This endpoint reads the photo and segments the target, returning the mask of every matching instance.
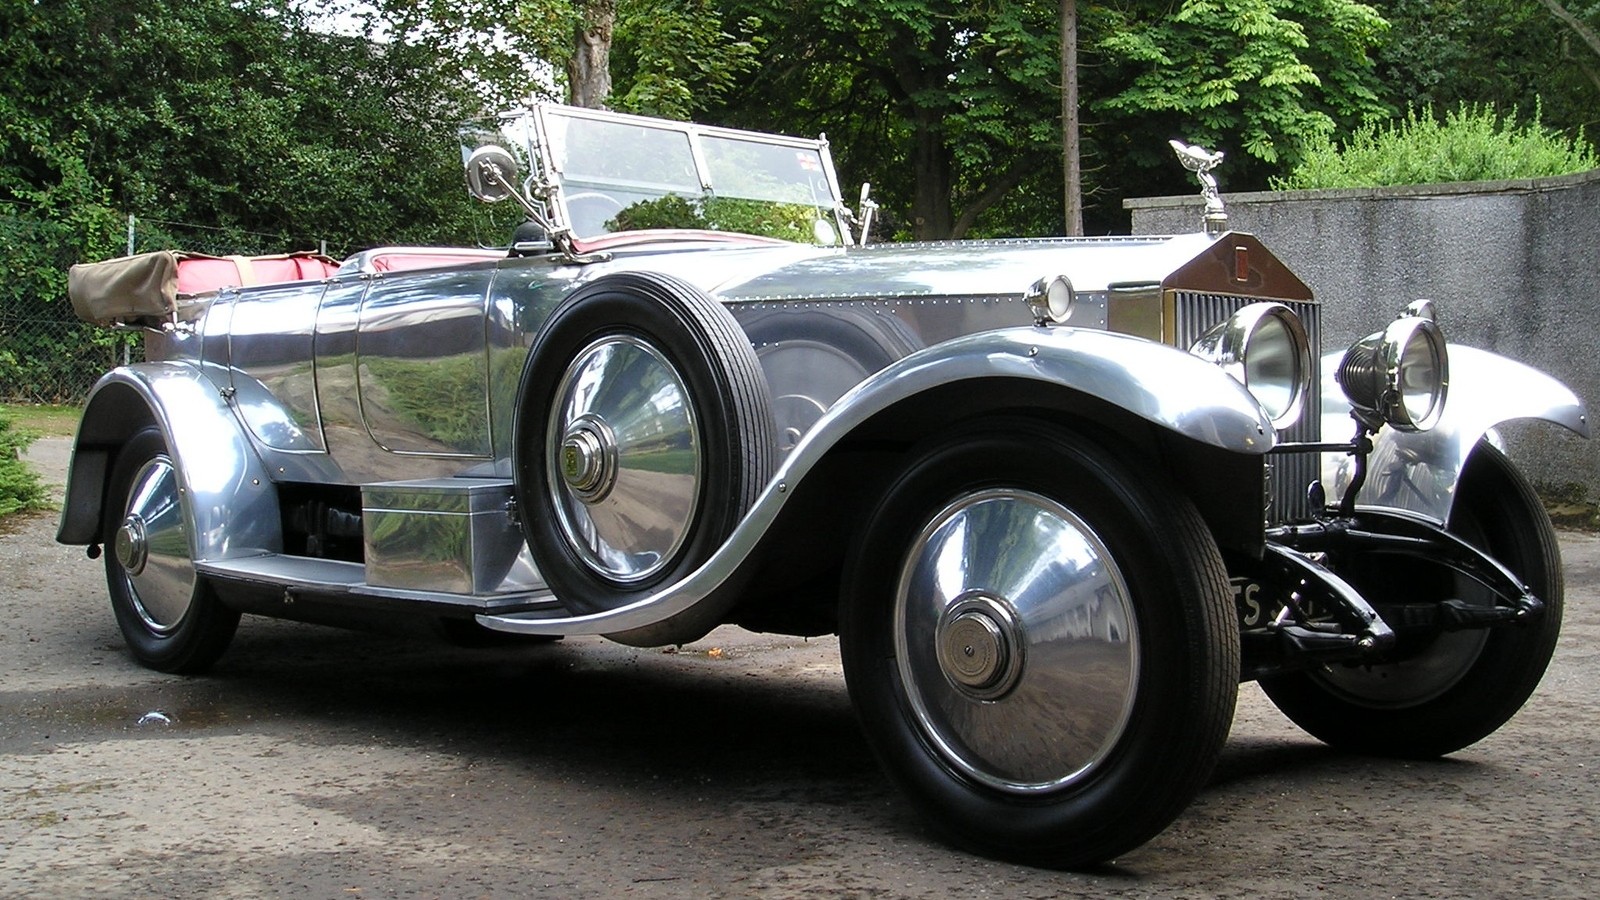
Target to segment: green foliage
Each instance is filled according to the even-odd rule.
[[[1600,104],[1600,58],[1572,28],[1562,23],[1543,3],[1526,0],[1370,0],[1394,27],[1372,54],[1386,101],[1398,109],[1431,105],[1438,109],[1453,109],[1464,103],[1486,105],[1498,110],[1542,108],[1543,124],[1573,138],[1585,124],[1589,125],[1586,138],[1593,145],[1598,134],[1593,127]],[[1600,30],[1600,2],[1567,0],[1563,7],[1593,30]]]
[[[40,402],[58,402],[82,396],[100,374],[120,362],[125,350],[136,352],[137,336],[98,329],[75,319],[65,296],[67,268],[88,253],[99,259],[115,255],[114,219],[111,211],[91,202],[58,209],[59,194],[46,205],[26,207],[0,203],[0,258],[6,261],[6,276],[0,284],[0,397]]]
[[[675,194],[669,194],[656,199],[639,201],[620,211],[605,226],[612,231],[626,231],[650,229],[708,229],[709,224],[696,202]]]
[[[886,214],[884,231],[898,236],[947,237],[973,231],[982,215],[1017,185],[1050,174],[1058,157],[1059,77],[1056,61],[1057,7],[1053,2],[964,3],[953,0],[822,0],[802,5],[782,0],[745,0],[723,4],[728,16],[759,23],[766,48],[763,67],[713,113],[717,121],[806,135],[828,130],[840,169],[869,176]]]
[[[816,208],[802,204],[790,204],[722,197],[687,199],[672,193],[656,199],[636,202],[620,212],[607,225],[608,229],[618,231],[663,228],[705,229],[763,236],[808,243],[815,242],[813,226],[818,216]]]
[[[1097,8],[1085,16],[1098,36],[1092,47],[1115,85],[1094,91],[1091,111],[1123,123],[1122,134],[1138,137],[1126,150],[1147,165],[1167,156],[1152,126],[1165,125],[1170,134],[1235,154],[1223,176],[1237,189],[1282,164],[1294,165],[1305,147],[1331,137],[1338,130],[1391,111],[1380,99],[1367,53],[1386,33],[1388,25],[1371,6],[1347,0],[1258,0],[1224,3],[1213,0],[1185,0],[1173,14],[1162,4],[1132,4]]]
[[[873,182],[890,233],[933,238],[1061,231],[1061,181],[1059,0],[1014,0],[976,4],[941,0],[728,0],[725,14],[760,20],[767,47],[764,66],[714,114],[731,124],[813,134],[827,128],[842,173]],[[1091,232],[1121,225],[1120,197],[1133,193],[1193,190],[1166,148],[1168,138],[1187,137],[1230,152],[1226,183],[1235,190],[1259,184],[1297,158],[1301,143],[1391,111],[1382,101],[1367,53],[1387,27],[1371,6],[1351,0],[1184,0],[1126,0],[1115,4],[1080,4],[1081,89],[1084,105],[1084,160]]]
[[[611,59],[611,73],[614,84],[611,107],[625,112],[687,120],[734,89],[746,75],[760,66],[763,41],[752,33],[761,23],[748,18],[738,23],[739,35],[725,30],[723,18],[710,0],[672,0],[668,2],[635,0],[618,4],[616,36]]]
[[[36,473],[20,456],[21,451],[31,444],[36,436],[32,433],[16,427],[9,413],[0,409],[0,518],[22,510],[44,508],[48,497]]]
[[[365,7],[370,24],[404,37],[406,44],[434,59],[449,59],[485,93],[488,107],[507,108],[526,97],[557,100],[566,96],[564,81],[574,49],[572,38],[593,0],[521,0],[514,4],[475,0],[377,0]],[[613,88],[607,106],[624,112],[691,120],[739,84],[761,64],[762,38],[754,33],[759,22],[728,15],[714,0],[617,0],[610,59]]]
[[[1462,105],[1439,121],[1430,106],[1420,114],[1411,109],[1400,122],[1362,127],[1340,145],[1324,137],[1287,176],[1273,181],[1273,187],[1279,190],[1369,187],[1467,181],[1487,181],[1564,175],[1600,167],[1600,159],[1580,134],[1576,139],[1564,137],[1544,127],[1537,109],[1532,121],[1519,125],[1514,111],[1501,118],[1490,107]]]
[[[0,396],[56,400],[80,394],[93,377],[119,360],[130,336],[98,331],[75,322],[65,296],[65,271],[72,264],[126,253],[126,216],[138,217],[136,251],[171,248],[226,254],[326,248],[336,256],[376,244],[501,242],[510,229],[505,210],[471,202],[462,188],[456,126],[485,111],[478,87],[415,41],[382,42],[313,30],[296,0],[150,0],[132,7],[107,0],[0,3],[0,252],[8,276],[0,282]]]

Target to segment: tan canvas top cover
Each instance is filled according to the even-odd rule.
[[[185,301],[223,288],[322,279],[336,275],[340,263],[320,254],[305,252],[259,256],[216,256],[180,251],[162,250],[95,263],[74,265],[69,271],[68,294],[78,317],[96,324],[158,325],[186,318],[204,309],[208,303]]]
[[[177,313],[178,260],[185,255],[175,251],[163,250],[94,263],[73,265],[69,270],[68,294],[75,313],[86,321],[101,325],[148,320],[171,321]]]

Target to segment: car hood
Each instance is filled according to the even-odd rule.
[[[1019,295],[1040,278],[1066,275],[1079,292],[1105,291],[1110,285],[1155,284],[1213,242],[1203,233],[1166,237],[1061,238],[873,245],[825,251],[799,259],[790,258],[773,268],[720,283],[713,292],[725,300],[760,300],[887,297]]]

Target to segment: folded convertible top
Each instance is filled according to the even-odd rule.
[[[69,271],[68,294],[76,314],[86,321],[101,325],[156,325],[188,319],[190,309],[196,314],[205,304],[185,303],[186,299],[223,288],[327,278],[336,273],[339,264],[330,258],[311,252],[250,257],[240,256],[217,257],[181,251],[161,250],[94,263],[73,265]]]

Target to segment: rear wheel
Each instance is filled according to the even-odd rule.
[[[220,604],[209,584],[199,578],[192,564],[178,474],[160,432],[153,428],[141,431],[125,444],[114,465],[107,498],[103,532],[108,542],[105,563],[109,595],[116,618],[132,655],[143,665],[163,672],[194,673],[206,669],[224,652],[236,631],[240,614]]]
[[[1088,439],[1031,423],[1007,420],[982,423],[920,449],[877,508],[850,564],[841,618],[841,646],[848,685],[868,740],[893,778],[942,833],[980,852],[1033,864],[1069,866],[1100,862],[1139,845],[1164,829],[1203,785],[1226,738],[1238,689],[1239,647],[1221,555],[1191,503]]]
[[[1463,472],[1448,530],[1484,550],[1519,577],[1546,604],[1542,617],[1526,625],[1404,637],[1396,658],[1381,665],[1332,665],[1315,671],[1262,679],[1260,686],[1285,715],[1315,737],[1337,748],[1376,755],[1421,758],[1443,755],[1468,746],[1498,729],[1519,710],[1538,684],[1554,650],[1562,619],[1563,583],[1557,538],[1534,490],[1500,451],[1480,442]],[[1420,562],[1405,570],[1390,562],[1354,573],[1355,584],[1375,600],[1387,593],[1401,601],[1459,598],[1473,605],[1493,606],[1495,597],[1473,580]]]

